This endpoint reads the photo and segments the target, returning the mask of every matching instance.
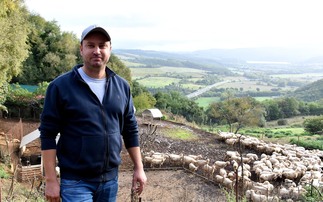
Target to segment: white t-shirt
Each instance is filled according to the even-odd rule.
[[[93,78],[88,76],[83,70],[82,68],[79,68],[78,71],[83,79],[89,86],[92,91],[93,91],[100,101],[102,103],[105,91],[106,79],[107,78],[99,79]]]

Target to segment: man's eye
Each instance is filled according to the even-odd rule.
[[[93,45],[88,45],[88,48],[93,48],[95,46]]]

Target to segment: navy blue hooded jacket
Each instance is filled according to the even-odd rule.
[[[55,149],[57,150],[58,165],[60,169],[61,178],[78,180],[101,181],[107,181],[117,176],[118,168],[121,162],[120,154],[122,147],[122,136],[126,148],[135,147],[139,146],[137,121],[134,114],[134,108],[130,88],[126,80],[125,80],[106,67],[106,73],[107,77],[105,94],[102,103],[99,100],[79,74],[78,69],[83,65],[77,65],[70,71],[58,77],[49,84],[46,94],[44,107],[41,117],[41,123],[39,129],[41,133],[41,146],[42,150]],[[57,146],[55,139],[59,132],[60,136]]]

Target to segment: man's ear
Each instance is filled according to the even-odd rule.
[[[83,54],[82,43],[80,46],[80,50],[78,51],[80,51],[80,55],[83,56]]]

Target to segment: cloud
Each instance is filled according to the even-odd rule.
[[[276,46],[308,46],[319,45],[323,47],[323,30],[320,25],[323,18],[320,0],[203,0],[153,0],[120,0],[116,1],[94,0],[87,2],[80,0],[25,0],[26,4],[30,10],[35,11],[47,20],[56,20],[63,31],[72,31],[79,36],[84,28],[91,24],[100,24],[108,28],[114,42],[114,47],[121,48],[130,48],[166,50],[189,50],[219,48],[230,48]]]

